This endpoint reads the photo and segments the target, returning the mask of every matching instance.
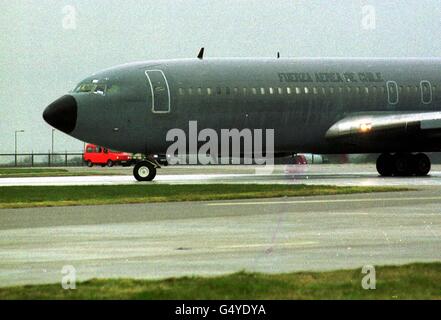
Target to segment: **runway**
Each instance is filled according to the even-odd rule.
[[[160,169],[154,181],[150,183],[189,184],[200,183],[204,184],[211,183],[252,183],[305,184],[351,186],[441,186],[441,166],[436,164],[428,177],[379,177],[375,169],[375,165],[306,165],[301,166],[285,165],[277,165],[270,169],[257,166],[185,166],[167,167]],[[131,169],[113,168],[99,168],[98,175],[90,176],[38,177],[0,178],[0,186],[27,186],[50,185],[125,185],[138,183],[131,174]],[[71,168],[69,173],[88,173],[86,168]],[[110,173],[114,175],[105,175]]]
[[[75,269],[78,280],[113,277],[156,278],[189,275],[212,275],[236,272],[241,270],[265,272],[289,272],[303,270],[326,270],[344,268],[360,268],[364,265],[400,264],[421,261],[441,261],[441,187],[432,186],[420,191],[393,193],[229,201],[118,205],[85,207],[65,207],[0,210],[0,286],[37,283],[56,283],[61,281],[63,265],[72,265]]]

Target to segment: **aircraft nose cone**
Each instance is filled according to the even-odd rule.
[[[76,125],[77,117],[77,103],[74,97],[70,95],[64,95],[46,107],[43,113],[43,117],[46,122],[53,127],[57,129],[66,133],[69,133],[73,131]]]

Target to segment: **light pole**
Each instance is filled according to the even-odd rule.
[[[17,166],[17,133],[22,133],[25,131],[23,130],[16,130],[15,133],[15,166]]]
[[[51,153],[54,154],[54,133],[55,129],[52,129],[52,135],[51,140],[52,142],[51,147]]]

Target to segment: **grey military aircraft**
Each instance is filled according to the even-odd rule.
[[[223,128],[274,129],[274,157],[296,153],[336,154],[365,153],[379,153],[376,167],[381,176],[427,175],[432,167],[426,152],[440,151],[441,142],[441,58],[285,58],[203,58],[203,48],[197,58],[138,62],[114,67],[92,75],[79,83],[73,91],[50,104],[42,115],[48,124],[78,139],[116,150],[143,154],[147,156],[134,166],[134,177],[140,181],[153,180],[159,165],[151,155],[165,153],[172,142],[166,140],[167,132],[174,127],[187,130],[189,121],[197,121],[200,128],[211,128],[218,132]]]

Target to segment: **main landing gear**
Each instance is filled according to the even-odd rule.
[[[428,156],[422,153],[416,154],[397,153],[392,155],[390,154],[382,154],[378,157],[376,165],[378,173],[382,176],[410,176],[414,175],[419,176],[426,176],[430,172],[431,166],[431,162]]]
[[[155,177],[157,168],[161,168],[158,164],[153,161],[147,160],[143,160],[136,163],[133,170],[133,174],[136,180],[141,181],[152,181]]]

